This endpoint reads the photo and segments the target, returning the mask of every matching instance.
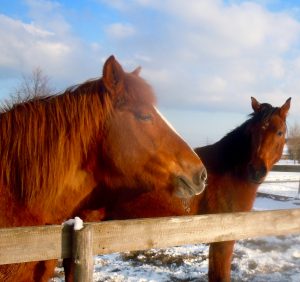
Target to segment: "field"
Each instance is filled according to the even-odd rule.
[[[207,281],[208,251],[208,246],[204,244],[193,245],[154,250],[149,250],[145,252],[133,252],[112,254],[108,255],[95,257],[94,281],[119,282],[132,282],[203,281]],[[235,246],[234,256],[232,266],[232,281],[245,281],[262,282],[266,281],[279,282],[296,282],[300,281],[300,235],[298,236],[288,236],[259,238],[239,241]],[[300,202],[298,192],[300,173],[292,173],[270,172],[265,182],[260,187],[258,195],[254,205],[254,209],[259,210],[265,210],[295,208],[300,207]],[[52,281],[65,281],[60,276],[62,269],[57,268],[57,277]]]

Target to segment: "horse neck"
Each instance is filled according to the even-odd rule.
[[[211,145],[200,147],[195,149],[196,153],[200,156],[209,173],[210,171],[214,173],[222,173],[229,172],[240,173],[245,167],[249,161],[251,148],[250,137],[245,131],[246,123],[231,132],[227,135],[217,142]]]
[[[0,135],[0,146],[7,149],[1,151],[0,160],[1,174],[1,182],[26,207],[41,206],[46,210],[59,205],[65,200],[65,195],[75,194],[80,200],[81,194],[85,194],[85,182],[92,183],[92,178],[81,169],[91,144],[99,137],[104,116],[103,111],[103,104],[96,95],[76,95],[76,93],[66,93],[59,96],[29,102],[15,107],[1,115],[0,124],[1,128]]]

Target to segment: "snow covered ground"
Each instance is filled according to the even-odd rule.
[[[120,254],[113,254],[95,257],[94,281],[119,282],[163,282],[172,281],[176,282],[191,281],[207,281],[208,251],[208,245],[202,244],[155,250],[150,250],[143,252],[131,252]],[[300,282],[300,235],[295,236],[286,236],[272,237],[243,240],[236,243],[232,265],[232,282],[241,281],[262,282],[266,281],[279,282]],[[298,193],[300,173],[292,173],[270,172],[265,182],[259,188],[260,193],[255,202],[254,209],[259,210],[295,208],[300,208],[300,202]],[[57,277],[52,281],[65,281]],[[58,268],[58,273],[62,270]]]
[[[263,210],[284,209],[295,208],[300,207],[299,193],[299,189],[300,173],[296,172],[277,172],[271,171],[268,175],[264,183],[260,185],[258,192],[258,196],[254,204],[254,210]],[[268,194],[277,196],[279,197],[273,197],[271,198],[263,197],[263,194]]]

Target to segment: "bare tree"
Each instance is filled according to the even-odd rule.
[[[31,75],[23,75],[20,83],[18,87],[14,89],[13,95],[18,101],[27,99],[39,96],[48,96],[54,93],[54,88],[51,87],[49,82],[50,80],[48,76],[44,74],[41,68],[37,67],[38,68],[33,69]]]
[[[296,122],[289,128],[288,135],[287,144],[289,153],[291,157],[294,161],[300,161],[300,125]]]

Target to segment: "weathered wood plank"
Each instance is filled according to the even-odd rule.
[[[209,215],[161,218],[118,221],[104,222],[101,224],[93,224],[95,232],[94,239],[94,253],[103,254],[126,251],[141,250],[152,248],[162,248],[181,245],[242,239],[263,236],[294,234],[300,234],[300,209],[293,209],[289,210],[261,211],[246,213],[233,213]]]
[[[274,165],[272,169],[272,171],[287,172],[300,172],[300,165]]]
[[[73,235],[73,249],[72,254],[73,252],[74,268],[74,282],[80,282],[82,281],[87,282],[93,282],[93,268],[94,264],[93,255],[93,227],[90,225],[86,225],[82,230],[74,231]]]
[[[49,225],[45,226],[26,227],[8,228],[4,228],[0,229],[0,264],[16,263],[21,262],[53,259],[63,257],[71,257],[71,249],[67,242],[71,242],[71,228],[67,226],[63,227],[62,225]]]
[[[90,226],[94,232],[93,254],[103,254],[134,250],[142,250],[150,248],[162,248],[190,244],[242,239],[254,237],[277,235],[296,234],[300,234],[300,209],[292,209],[288,210],[262,211],[240,213],[194,216],[176,217],[115,221],[110,221],[99,223],[88,223],[84,226]],[[32,227],[0,229],[0,264],[71,257],[71,235],[70,230],[62,229],[62,226],[44,226],[42,227]]]

